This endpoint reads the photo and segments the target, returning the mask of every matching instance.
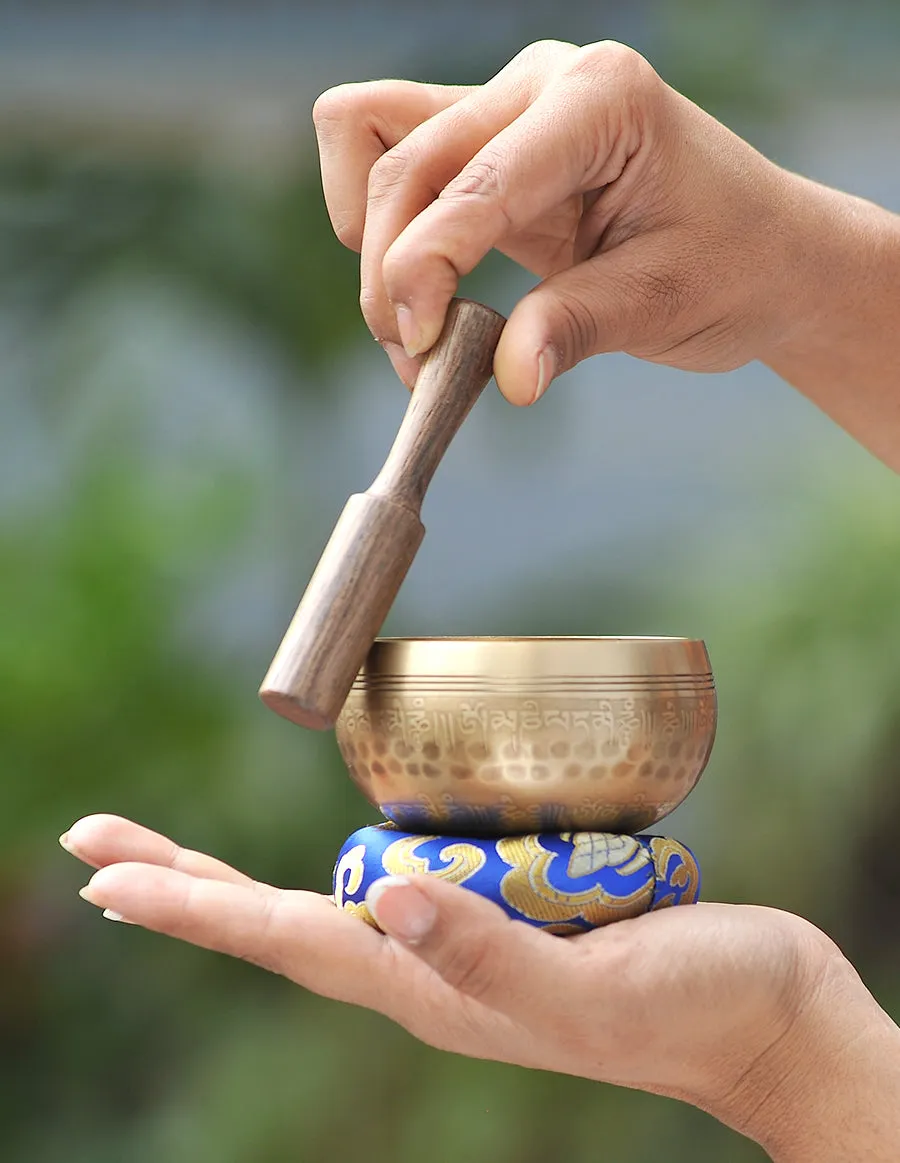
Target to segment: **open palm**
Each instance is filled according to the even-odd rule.
[[[836,949],[817,929],[796,917],[762,907],[707,904],[664,910],[573,938],[561,939],[509,919],[497,906],[464,889],[430,878],[390,881],[369,901],[387,935],[338,910],[329,897],[263,885],[209,856],[179,847],[169,839],[116,816],[91,816],[77,822],[62,839],[63,847],[98,870],[82,895],[117,918],[255,963],[319,994],[382,1012],[428,1044],[462,1054],[573,1074],[684,1098],[736,1124],[729,1105],[773,1047],[784,1039]],[[408,921],[431,911],[430,932],[412,939]]]

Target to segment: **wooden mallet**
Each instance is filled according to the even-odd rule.
[[[260,697],[268,707],[297,724],[319,730],[332,728],[425,535],[420,512],[425,493],[447,448],[491,376],[494,352],[505,320],[493,310],[468,300],[453,300],[441,336],[424,361],[400,429],[381,472],[366,493],[350,496],[260,689]]]

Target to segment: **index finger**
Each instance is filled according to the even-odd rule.
[[[384,1008],[384,982],[377,971],[385,938],[355,917],[338,910],[329,899],[313,892],[283,890],[195,877],[169,868],[132,862],[110,865],[95,873],[81,895],[99,908],[110,909],[131,923],[208,949],[243,959],[280,974],[323,996],[373,1008]]]
[[[324,198],[335,233],[344,245],[358,252],[361,247],[365,221],[368,182],[371,168],[383,154],[394,147],[419,125],[455,103],[470,91],[468,87],[436,85],[397,80],[344,84],[326,91],[315,102],[313,116],[319,152]]]
[[[181,847],[172,840],[125,818],[110,814],[97,814],[79,819],[60,839],[61,846],[77,858],[97,869],[112,864],[126,862],[157,865],[175,869],[196,876],[251,885],[253,880],[225,863],[203,853]]]
[[[490,138],[431,202],[411,218],[384,253],[380,271],[388,301],[411,315],[409,355],[428,351],[439,336],[448,305],[462,279],[492,250],[569,202],[575,222],[582,216],[582,196],[617,181],[644,142],[645,128],[634,107],[645,89],[650,67],[638,54],[607,46],[595,46],[574,56],[532,103]],[[575,263],[575,227],[559,237],[557,260],[539,274],[546,275]]]

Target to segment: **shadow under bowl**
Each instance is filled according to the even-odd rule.
[[[417,833],[503,835],[566,830],[633,833],[651,826],[675,809],[694,788],[708,761],[715,737],[717,711],[714,679],[704,642],[680,638],[474,638],[377,639],[336,723],[337,744],[353,780],[371,803],[400,828]]]

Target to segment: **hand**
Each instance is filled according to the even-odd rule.
[[[778,167],[661,80],[640,54],[614,43],[577,46],[546,41],[530,46],[484,86],[460,88],[391,81],[340,86],[323,94],[314,110],[326,201],[339,239],[361,253],[361,305],[368,325],[409,387],[416,381],[418,355],[434,344],[458,282],[494,247],[542,279],[512,310],[493,362],[498,386],[511,403],[527,405],[539,398],[555,376],[596,353],[618,351],[680,368],[714,373],[759,359],[804,393],[861,443],[900,472],[900,411],[895,404],[900,361],[896,324],[900,303],[900,218],[862,199],[836,192]]]
[[[434,344],[458,280],[495,247],[544,280],[515,307],[501,340],[495,364],[498,385],[512,403],[530,404],[555,375],[594,353],[618,350],[683,368],[720,372],[766,354],[790,328],[800,242],[796,226],[799,182],[667,85],[638,53],[618,44],[573,45],[544,41],[527,48],[483,87],[459,88],[391,81],[345,85],[324,93],[314,108],[325,196],[336,233],[346,245],[361,252],[361,304],[370,329],[386,344],[399,373],[412,384],[416,369],[410,358]]]
[[[432,1046],[462,1054],[577,1075],[677,1097],[701,1107],[778,1152],[777,1159],[824,1161],[839,1140],[829,1128],[829,1112],[855,1111],[873,1100],[849,1084],[841,1065],[855,1062],[853,1046],[872,1029],[871,1050],[877,1055],[885,1042],[897,1089],[877,1078],[889,1117],[900,1118],[900,1037],[869,996],[835,946],[814,927],[791,915],[763,908],[707,904],[664,910],[575,938],[557,938],[508,919],[498,907],[466,890],[432,878],[382,880],[369,891],[368,903],[386,936],[336,908],[329,897],[261,885],[221,863],[116,816],[92,816],[77,822],[60,841],[67,850],[99,870],[81,895],[116,918],[257,963],[321,995],[380,1011]],[[853,1143],[869,1160],[894,1159],[895,1138],[884,1155],[849,1123]],[[900,1125],[892,1120],[887,1132],[900,1136]]]

